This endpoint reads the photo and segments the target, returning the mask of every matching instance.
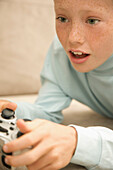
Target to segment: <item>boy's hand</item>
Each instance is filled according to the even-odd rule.
[[[70,161],[76,148],[77,142],[77,133],[74,128],[68,126],[60,125],[46,120],[38,119],[33,120],[35,121],[29,122],[24,122],[23,120],[19,120],[17,121],[17,125],[19,128],[21,132],[25,133],[24,135],[17,139],[11,142],[4,145],[3,150],[6,152],[12,152],[26,148],[32,145],[32,149],[20,155],[14,156],[7,156],[6,158],[7,162],[5,163],[9,164],[14,167],[26,165],[27,166],[29,170],[37,170],[41,169],[48,170],[57,170],[62,168],[66,166]]]
[[[12,110],[16,110],[17,106],[17,104],[6,100],[0,100],[0,112],[3,112],[1,111],[7,108]]]

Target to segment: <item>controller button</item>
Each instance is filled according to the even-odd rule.
[[[0,132],[2,132],[7,133],[8,131],[8,130],[0,126]]]
[[[32,121],[29,119],[22,119],[26,122],[27,121]]]
[[[0,123],[3,123],[2,119],[1,121],[0,119]]]
[[[10,119],[14,118],[15,112],[13,110],[9,109],[4,109],[2,112],[1,116],[5,119]]]
[[[12,127],[10,127],[10,130],[14,130],[14,128]]]
[[[6,164],[5,161],[5,156],[3,154],[2,157],[1,157],[3,165],[8,168],[11,169],[11,166]]]
[[[17,138],[22,137],[20,136],[25,135],[23,133],[19,131],[17,134]]]
[[[8,131],[6,134],[7,135],[9,135]]]
[[[12,121],[11,124],[11,125],[15,125]]]

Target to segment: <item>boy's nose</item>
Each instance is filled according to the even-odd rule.
[[[75,43],[79,44],[83,44],[85,40],[84,32],[83,28],[82,28],[79,26],[75,24],[71,27],[69,34],[69,43],[73,44],[77,44]]]

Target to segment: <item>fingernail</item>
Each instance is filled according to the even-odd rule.
[[[8,148],[6,144],[5,146],[4,144],[3,149],[5,152],[8,152]]]
[[[5,163],[8,164],[9,164],[9,162],[7,158],[5,156]]]

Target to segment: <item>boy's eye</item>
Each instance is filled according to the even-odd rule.
[[[99,22],[101,21],[98,19],[88,19],[87,23],[91,24],[89,25],[94,25],[98,23]]]
[[[63,23],[67,23],[68,21],[69,20],[63,17],[57,17],[56,19]]]

